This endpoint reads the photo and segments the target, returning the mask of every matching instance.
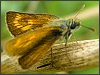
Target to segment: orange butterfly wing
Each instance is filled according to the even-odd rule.
[[[23,55],[21,55],[23,56],[19,58],[19,63],[23,69],[26,69],[30,67],[34,64],[42,57],[45,55],[46,52],[47,54],[48,48],[49,50],[54,43],[62,34],[62,29],[58,26],[54,26],[56,27],[49,27],[41,28],[41,32],[45,32],[47,33],[45,34],[46,33],[41,34],[45,36],[43,37],[39,36],[41,37],[41,41],[40,39],[37,44],[32,48],[28,51],[30,52],[28,52]],[[37,34],[40,33],[40,32],[37,32]]]
[[[47,24],[47,23],[56,19],[60,19],[59,18],[53,15],[45,14],[35,14],[21,13],[12,11],[8,11],[10,12],[7,12],[7,16],[6,17],[9,31],[15,36],[17,36],[27,32],[27,31],[36,29],[40,27],[42,27],[49,24]]]

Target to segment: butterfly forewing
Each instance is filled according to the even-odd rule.
[[[7,13],[7,22],[9,30],[14,36],[20,35],[27,32],[27,31],[36,29],[40,27],[42,27],[49,24],[47,23],[50,21],[52,21],[56,19],[60,19],[54,15],[44,14],[34,14],[22,13],[10,11],[8,12]]]

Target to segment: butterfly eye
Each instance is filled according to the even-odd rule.
[[[71,25],[70,27],[71,29],[75,29],[79,27],[81,25],[79,24],[81,23],[77,22],[74,21]]]

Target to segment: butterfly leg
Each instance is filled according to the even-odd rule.
[[[66,32],[68,33],[65,33],[64,37],[65,35],[65,48],[67,48],[67,43],[69,38],[71,37],[72,33],[70,32]],[[68,55],[68,51],[66,49],[66,54],[67,58],[71,64],[71,61]]]
[[[78,44],[76,45],[80,47],[80,49],[84,50],[82,46],[80,45],[79,44],[76,38],[75,37],[74,35],[73,37],[74,39],[76,44]]]
[[[40,68],[42,68],[50,65],[52,69],[53,67],[54,69],[53,60],[53,56],[52,47],[50,51],[51,51],[51,55],[50,53],[51,57],[50,63],[45,64],[37,67],[37,69]]]
[[[71,64],[71,60],[68,55],[68,51],[66,49],[66,54],[67,58]],[[65,47],[67,47],[67,43],[65,43]]]

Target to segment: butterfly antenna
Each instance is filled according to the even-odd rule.
[[[95,29],[82,25],[81,26],[88,29],[92,31],[95,31]]]
[[[85,8],[85,4],[83,4],[79,11],[78,11],[74,17],[76,20],[77,15]],[[95,31],[95,29],[82,25],[81,26],[88,29],[92,31]]]
[[[82,10],[85,8],[85,4],[83,4],[79,11],[78,11],[74,17],[75,19],[77,16],[80,12]]]

